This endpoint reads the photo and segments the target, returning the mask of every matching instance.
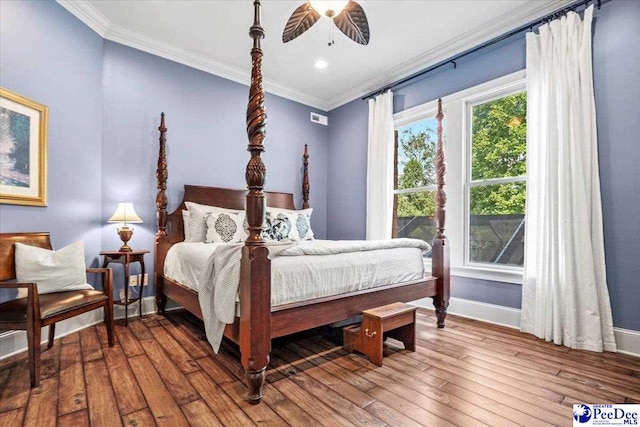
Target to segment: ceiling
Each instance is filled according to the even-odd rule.
[[[332,109],[475,46],[569,4],[574,0],[459,0],[387,1],[359,0],[367,15],[371,32],[371,40],[368,46],[357,45],[335,28],[333,46],[328,46],[333,24],[328,18],[322,18],[304,34],[284,45],[281,40],[282,32],[290,14],[305,0],[262,0],[262,23],[267,33],[262,45],[265,56],[263,61],[264,87],[268,92],[324,110]],[[209,0],[57,0],[60,4],[105,38],[247,85],[250,80],[250,56],[251,40],[247,32],[253,21],[253,6],[250,0],[213,1]],[[329,64],[324,70],[316,69],[313,64],[321,58]]]

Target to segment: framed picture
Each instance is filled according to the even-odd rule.
[[[47,107],[4,88],[0,88],[0,203],[36,206],[46,206],[47,162],[47,133],[48,111]]]

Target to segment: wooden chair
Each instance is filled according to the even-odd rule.
[[[40,361],[41,327],[50,326],[48,348],[53,346],[55,331],[55,323],[98,308],[104,308],[104,317],[107,330],[109,347],[114,345],[113,334],[113,302],[111,269],[105,268],[88,268],[87,273],[101,273],[103,290],[82,290],[59,292],[39,295],[37,291],[37,283],[15,283],[16,275],[14,257],[14,243],[18,242],[52,250],[49,233],[0,233],[0,289],[15,288],[27,288],[27,296],[9,301],[0,304],[0,331],[15,330],[26,330],[27,334],[29,363],[31,387],[38,387],[40,378]],[[1,282],[7,280],[14,280],[11,282]]]

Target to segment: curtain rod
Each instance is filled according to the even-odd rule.
[[[612,0],[583,0],[560,9],[534,21],[530,22],[502,35],[492,39],[476,47],[447,59],[428,68],[406,77],[396,82],[368,94],[361,99],[367,100],[410,81],[451,63],[454,69],[458,67],[456,61],[485,48],[505,40],[513,36],[528,30],[532,32],[534,27],[547,23],[564,15],[570,11],[575,11],[582,6],[588,7],[589,3],[595,2],[599,10],[602,4]]]

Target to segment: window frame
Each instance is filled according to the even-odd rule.
[[[465,211],[464,220],[464,265],[474,268],[478,268],[501,271],[518,272],[522,273],[523,267],[511,265],[503,265],[475,262],[470,259],[470,244],[469,240],[471,229],[470,199],[472,188],[490,185],[495,185],[519,182],[526,182],[526,174],[515,177],[509,177],[493,178],[477,180],[472,180],[473,109],[476,106],[493,101],[525,91],[526,91],[526,79],[521,79],[474,95],[469,97],[464,100],[465,120],[465,129],[466,175],[464,185],[464,207]]]
[[[430,109],[423,112],[424,116],[420,117],[399,125],[394,116],[394,191],[393,189],[394,202],[393,207],[394,211],[392,216],[393,220],[392,229],[392,237],[396,239],[398,231],[398,218],[397,214],[398,206],[398,196],[405,194],[422,193],[434,192],[438,189],[436,184],[425,186],[415,187],[403,189],[398,189],[397,187],[399,175],[398,167],[399,147],[399,129],[407,124],[411,124],[428,119],[435,119],[437,112],[437,107],[432,110]],[[428,258],[430,265],[431,256],[430,254]]]
[[[469,257],[469,189],[476,184],[469,185],[471,178],[471,136],[472,122],[469,113],[471,109],[470,105],[481,103],[526,90],[526,74],[524,69],[452,94],[442,97],[443,111],[445,118],[445,156],[447,167],[444,189],[447,195],[445,234],[451,243],[451,275],[493,281],[522,284],[523,268],[518,266],[496,265],[481,263],[469,263]],[[394,125],[395,129],[435,116],[437,112],[437,100],[433,100],[394,114]],[[497,180],[520,178],[511,177],[507,178],[497,178]],[[430,259],[425,261],[430,266]],[[495,179],[476,181],[491,181]]]

